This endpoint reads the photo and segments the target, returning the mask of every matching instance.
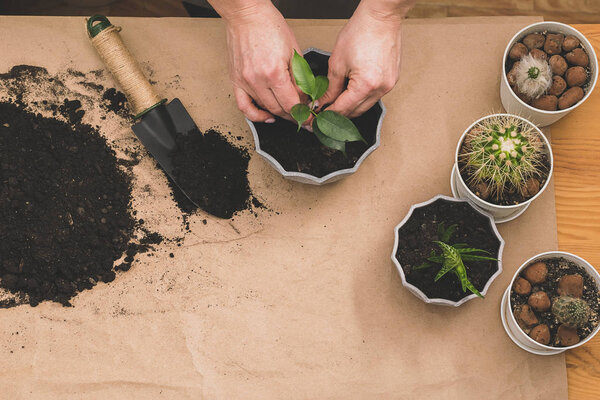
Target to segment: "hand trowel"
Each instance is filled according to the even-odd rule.
[[[186,196],[193,203],[198,206],[189,196],[184,188],[180,186],[174,173],[173,157],[177,148],[175,140],[176,132],[187,133],[197,127],[178,97],[167,103],[167,99],[159,97],[142,71],[139,65],[127,49],[119,34],[120,28],[111,24],[107,17],[99,15],[94,15],[87,20],[87,31],[93,45],[126,96],[137,123],[132,126],[132,130],[140,141],[157,161],[175,184]]]

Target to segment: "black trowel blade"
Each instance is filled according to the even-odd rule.
[[[173,157],[177,149],[175,137],[178,132],[182,133],[186,133],[196,128],[195,123],[179,99],[175,98],[170,103],[161,105],[147,112],[138,123],[132,126],[133,132],[161,166],[171,179],[188,198],[193,203],[198,206],[186,193],[186,192],[178,183],[174,173]]]

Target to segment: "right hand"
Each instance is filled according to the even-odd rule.
[[[227,40],[229,51],[230,75],[238,108],[252,121],[270,123],[275,122],[274,115],[291,120],[289,112],[294,105],[300,103],[300,92],[293,80],[291,69],[291,60],[294,50],[301,52],[293,33],[278,10],[269,2],[265,5],[247,9],[244,13],[226,20]]]

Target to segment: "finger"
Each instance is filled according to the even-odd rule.
[[[335,111],[343,115],[348,116],[360,105],[369,97],[370,97],[368,91],[357,90],[354,85],[349,85],[347,89],[340,94],[331,106],[327,108],[328,110]]]
[[[274,96],[278,103],[285,113],[289,114],[292,107],[300,102],[300,97],[294,87],[292,81],[288,80],[283,83],[272,87],[271,90]]]
[[[272,123],[276,121],[272,114],[260,109],[253,104],[252,99],[244,90],[238,87],[234,87],[234,93],[236,101],[238,107],[244,114],[249,120],[256,122],[263,122]]]
[[[334,102],[340,95],[343,92],[346,78],[345,73],[332,66],[331,65],[328,75],[329,84],[328,88],[326,92],[318,101],[319,105],[323,106]]]
[[[377,96],[370,96],[361,103],[352,111],[346,116],[351,119],[352,119],[360,116],[370,109],[375,104],[379,101],[379,97]]]
[[[270,88],[266,87],[254,87],[255,92],[258,100],[263,107],[269,112],[274,115],[281,117],[285,117],[287,113],[283,109],[278,102]]]

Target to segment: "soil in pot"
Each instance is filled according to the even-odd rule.
[[[340,152],[329,149],[320,143],[314,134],[303,129],[297,132],[297,124],[277,117],[276,122],[271,124],[263,123],[254,123],[260,140],[260,147],[278,161],[286,171],[301,172],[318,177],[322,177],[332,172],[353,167],[366,150],[375,144],[377,126],[382,110],[378,103],[361,116],[352,120],[367,143],[357,142],[347,142],[347,158]],[[324,55],[314,52],[309,52],[305,57],[315,75],[327,76],[329,56]]]
[[[522,330],[535,339],[546,345],[558,347],[575,344],[589,335],[600,323],[598,315],[600,311],[600,295],[598,287],[593,278],[586,273],[585,269],[573,262],[560,257],[541,260],[547,272],[537,261],[530,264],[522,270],[511,289],[510,299],[513,313]],[[585,325],[572,329],[574,337],[565,342],[564,335],[565,327],[561,328],[561,333],[559,334],[560,323],[554,315],[550,305],[562,294],[580,298],[588,304],[591,310],[590,316]],[[546,325],[549,335],[541,339],[535,334],[542,329],[536,327]],[[538,301],[542,298],[544,299],[545,305]],[[523,306],[527,306],[524,311]]]
[[[120,167],[114,152],[97,130],[88,125],[80,123],[82,114],[74,101],[65,100],[61,113],[71,123],[55,118],[48,118],[27,111],[23,105],[0,102],[0,286],[14,293],[23,293],[29,296],[29,302],[33,306],[44,300],[53,300],[68,306],[70,298],[80,291],[92,288],[98,281],[111,282],[115,277],[112,264],[126,253],[129,258],[144,250],[154,239],[148,237],[148,243],[130,243],[137,223],[130,212],[131,190],[131,179]]]
[[[547,182],[551,169],[550,157],[544,141],[536,130],[527,122],[511,116],[502,115],[489,117],[474,126],[465,136],[458,153],[458,169],[461,177],[472,193],[481,199],[490,203],[503,206],[520,204],[537,195]],[[516,127],[519,136],[513,137],[507,133],[507,142],[516,139],[520,141],[516,148],[508,151],[503,151],[504,136],[500,138],[499,147],[492,150],[491,143],[490,127],[499,127],[495,131],[504,134],[506,127]],[[520,177],[515,182],[510,175]],[[495,157],[492,162],[489,157]],[[499,180],[504,183],[498,185]],[[512,167],[507,165],[512,162]],[[511,151],[515,157],[511,156]]]
[[[460,243],[466,243],[471,247],[487,251],[491,257],[497,258],[500,246],[500,242],[496,236],[489,219],[477,212],[467,202],[451,202],[441,199],[424,207],[416,208],[407,222],[399,229],[398,236],[399,241],[396,257],[403,269],[407,282],[417,287],[429,298],[439,298],[457,301],[472,294],[468,291],[463,293],[459,279],[453,274],[448,273],[435,283],[434,279],[440,268],[434,266],[426,269],[415,269],[429,257],[432,251],[439,252],[439,248],[433,241],[440,240],[438,228],[442,222],[446,228],[454,224],[458,225],[452,237],[451,244]],[[490,278],[498,269],[498,262],[489,261],[465,262],[468,278],[478,290],[482,291]]]
[[[551,111],[561,110],[571,107],[580,102],[589,89],[592,74],[589,57],[578,38],[571,35],[542,31],[528,34],[512,46],[505,62],[505,66],[507,73],[507,79],[512,90],[520,99],[529,105],[540,110]],[[537,79],[540,86],[539,90],[532,91],[531,81],[528,77],[528,70],[537,67],[540,75]],[[546,86],[541,83],[548,82]]]

